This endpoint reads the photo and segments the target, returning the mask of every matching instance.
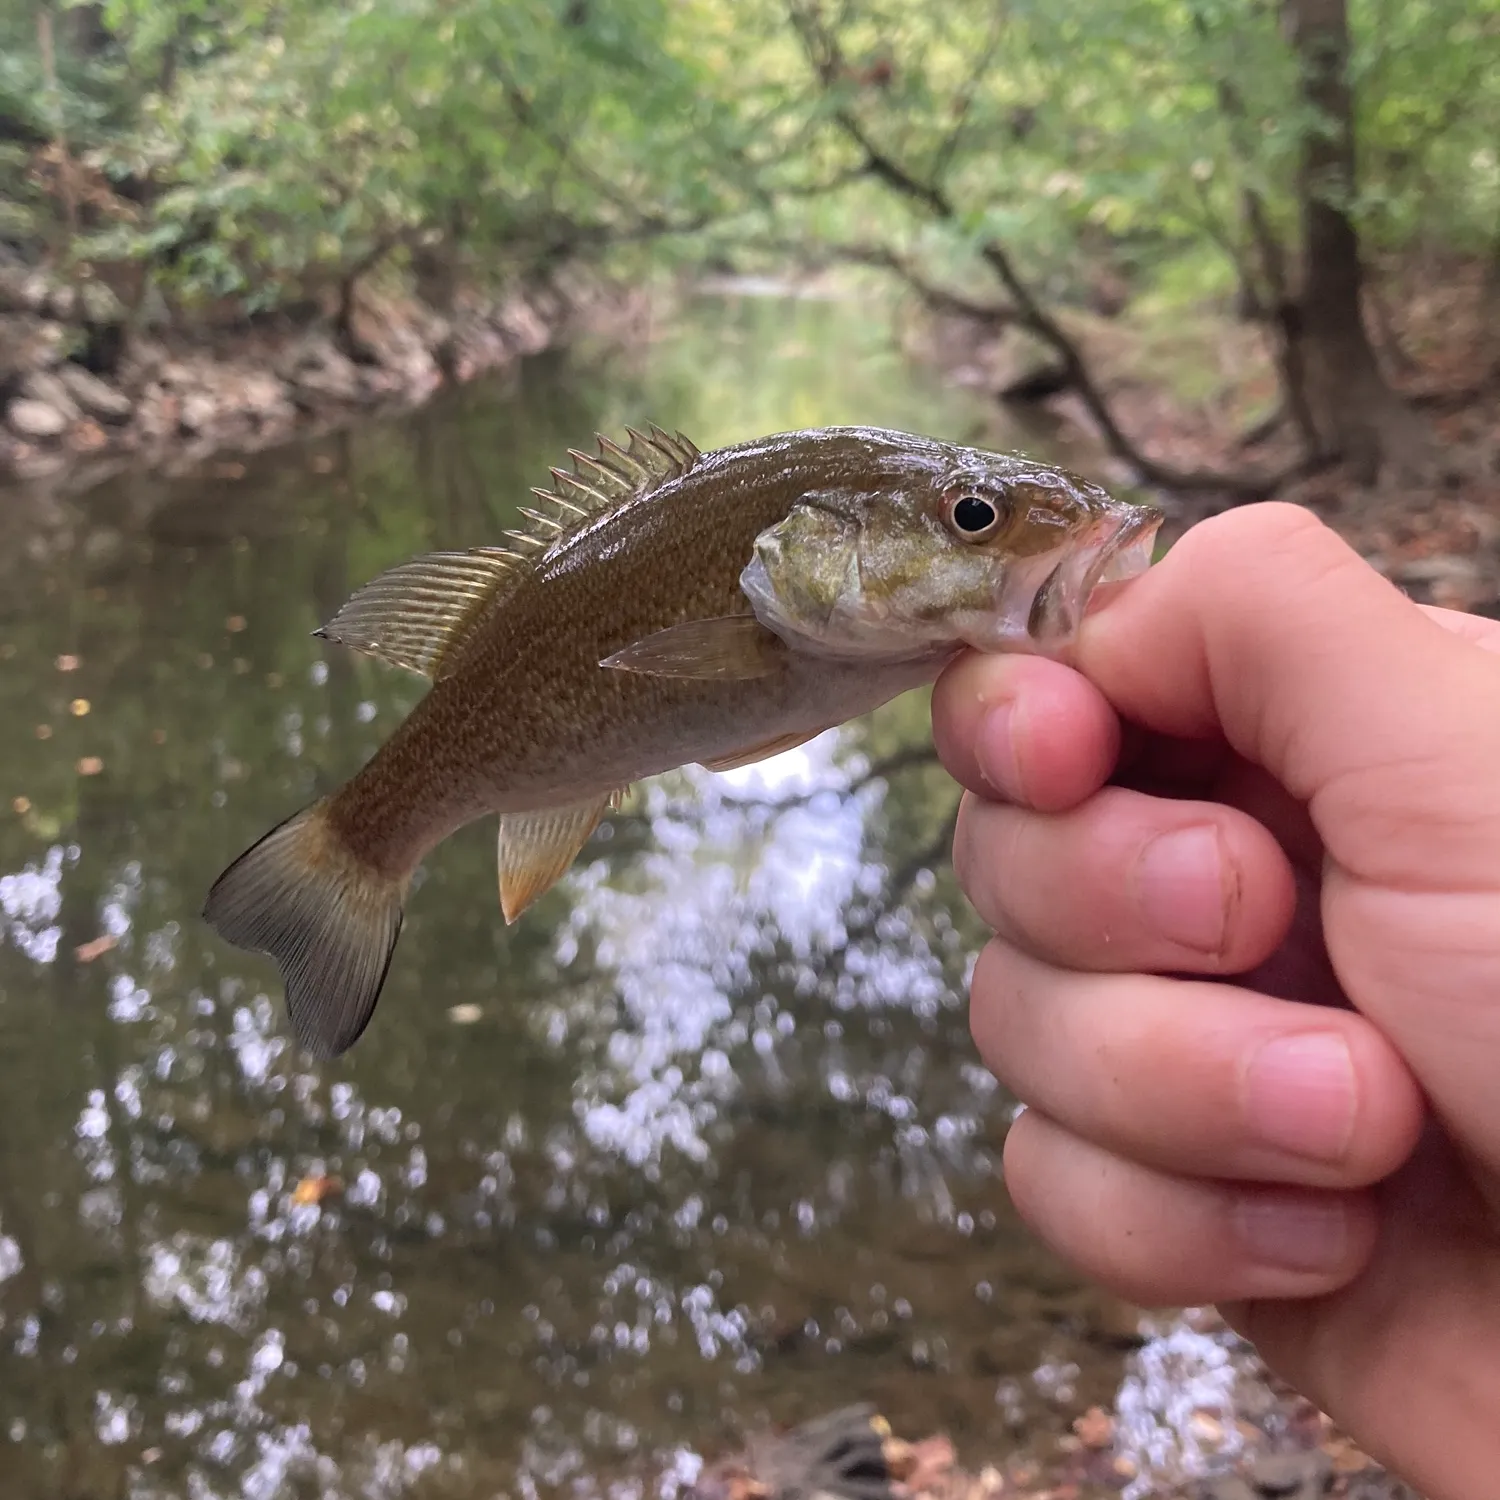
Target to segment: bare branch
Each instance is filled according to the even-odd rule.
[[[1003,303],[979,301],[928,279],[913,262],[887,247],[839,244],[819,247],[824,253],[847,262],[890,271],[907,284],[928,307],[937,312],[957,315],[997,328],[1016,323],[1017,315],[1013,308]]]

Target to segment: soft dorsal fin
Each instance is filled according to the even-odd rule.
[[[672,436],[653,424],[647,436],[627,426],[627,447],[596,433],[598,452],[593,456],[571,448],[572,471],[553,467],[554,488],[532,490],[548,509],[520,508],[529,526],[503,532],[510,545],[426,554],[390,569],[354,593],[333,618],[313,634],[437,680],[444,675],[442,664],[482,611],[501,591],[514,587],[558,539],[589,520],[690,471],[701,454],[681,433]]]
[[[479,548],[468,551],[429,553],[388,570],[354,593],[337,614],[314,634],[437,680],[442,674],[442,662],[452,647],[463,638],[483,605],[522,576],[529,563],[516,552],[494,548]]]

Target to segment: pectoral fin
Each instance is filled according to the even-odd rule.
[[[707,769],[714,772],[723,772],[741,768],[770,758],[807,742],[824,732],[830,725],[808,732],[795,732],[776,737],[745,749],[717,759],[699,762]]]
[[[502,913],[507,924],[514,922],[528,906],[548,890],[568,870],[608,809],[619,805],[624,788],[600,798],[592,798],[572,804],[505,814],[501,816],[498,843],[498,872]]]
[[[777,671],[787,656],[787,647],[776,634],[765,627],[752,614],[688,621],[661,630],[603,659],[600,666],[650,675],[703,680],[733,681],[761,678]]]

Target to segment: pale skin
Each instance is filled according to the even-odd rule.
[[[1042,1239],[1086,1274],[1145,1306],[1215,1304],[1273,1367],[1429,1500],[1470,1500],[1500,1487],[1500,623],[1412,604],[1331,531],[1298,507],[1263,504],[1193,527],[1151,573],[1117,590],[1084,621],[1074,669],[1036,658],[965,655],[946,670],[933,693],[934,737],[947,768],[966,788],[954,862],[969,898],[996,935],[977,964],[971,995],[972,1032],[986,1064],[1026,1104],[1005,1144],[1006,1188]]]

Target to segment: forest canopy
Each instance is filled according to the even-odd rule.
[[[39,5],[0,0],[0,253],[86,278],[131,311],[158,299],[179,314],[226,305],[250,316],[399,272],[437,301],[458,285],[532,274],[584,257],[631,275],[679,262],[742,268],[846,260],[885,268],[934,301],[1024,327],[1052,350],[1112,441],[1125,445],[1066,332],[1065,309],[1162,285],[1227,300],[1263,326],[1305,452],[1344,454],[1373,471],[1398,429],[1365,329],[1364,302],[1385,273],[1422,256],[1488,262],[1500,284],[1500,6],[1492,0],[957,0],[929,8],[886,0],[240,0],[139,0]]]

